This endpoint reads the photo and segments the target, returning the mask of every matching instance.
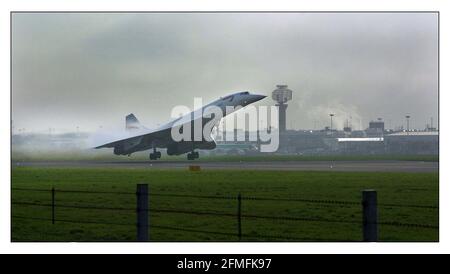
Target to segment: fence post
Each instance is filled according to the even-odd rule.
[[[53,186],[51,191],[52,195],[52,224],[55,224],[55,189]]]
[[[148,225],[148,184],[137,184],[137,193],[136,191],[137,199],[137,241],[143,242],[148,241],[149,236]]]
[[[374,242],[378,241],[378,223],[377,200],[377,194],[376,190],[369,189],[367,190],[363,190],[362,193],[363,218],[363,242]]]
[[[238,210],[237,214],[238,228],[238,236],[240,242],[242,238],[242,237],[241,214],[241,207],[242,203],[241,200],[241,195],[239,192],[238,197]]]

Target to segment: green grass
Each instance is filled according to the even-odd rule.
[[[360,202],[362,189],[372,188],[377,190],[379,203],[411,205],[438,205],[438,173],[329,172],[271,171],[208,171],[192,172],[181,170],[111,169],[89,168],[45,168],[17,167],[12,169],[12,188],[29,188],[71,190],[134,192],[138,182],[148,183],[150,193],[237,196],[239,192],[244,196],[279,198],[295,198]],[[361,206],[353,205],[284,201],[260,201],[242,200],[242,215],[282,216],[304,218],[321,218],[342,221],[357,221],[355,224],[342,223],[312,222],[242,218],[243,241],[278,241],[282,240],[259,235],[273,235],[296,238],[300,241],[319,241],[324,240],[361,241]],[[237,200],[231,200],[150,196],[150,208],[224,212],[233,214],[232,217],[150,212],[151,225],[200,230],[225,232],[233,235],[220,235],[155,228],[150,229],[151,241],[237,241],[237,221],[234,215],[237,210]],[[133,241],[135,237],[135,226],[67,223],[57,221],[53,226],[49,220],[32,220],[12,218],[12,241]],[[135,195],[65,193],[56,191],[56,205],[87,205],[109,207],[135,208]],[[438,225],[438,209],[384,206],[379,208],[379,221]],[[74,209],[56,207],[56,219],[122,223],[135,223],[135,211],[119,211]],[[380,241],[438,241],[438,229],[380,225]],[[51,192],[32,192],[12,190],[12,200],[16,202],[51,203]],[[52,216],[49,207],[26,206],[13,204],[12,215],[48,219]]]

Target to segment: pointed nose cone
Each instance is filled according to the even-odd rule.
[[[252,102],[256,102],[261,100],[267,97],[268,96],[263,95],[259,95],[255,94],[256,95],[252,95]]]
[[[250,95],[246,95],[246,96],[242,102],[241,101],[242,106],[246,106],[255,102],[259,101],[263,99],[268,96],[254,94],[248,94]]]

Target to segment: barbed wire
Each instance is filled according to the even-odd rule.
[[[267,234],[247,234],[243,233],[245,234],[241,234],[241,237],[250,238],[257,238],[261,239],[266,238],[270,238],[284,240],[288,240],[309,241],[348,241],[340,239],[318,238],[312,238],[306,237],[304,238],[292,236]],[[212,234],[228,236],[238,237],[237,233],[224,232],[218,231],[203,230],[188,228],[183,228],[167,226],[154,225],[150,225],[150,228],[164,229],[169,230],[182,231],[196,233]]]
[[[52,190],[50,189],[44,189],[28,188],[19,188],[13,187],[15,188],[11,188],[12,190],[25,191],[29,191],[44,192],[49,192]]]
[[[392,222],[377,222],[377,224],[381,225],[398,226],[403,227],[418,228],[437,229],[439,229],[439,226],[426,224],[418,224],[410,223]]]
[[[286,240],[309,241],[349,241],[347,240],[336,239],[322,238],[316,238],[306,237],[304,238],[292,236],[267,234],[241,234],[241,237],[262,239],[267,238]],[[210,234],[228,236],[238,237],[238,233],[225,232],[219,231],[203,230],[188,228],[184,228],[169,226],[153,225],[149,225],[150,229],[151,228],[180,231],[195,233]],[[109,225],[130,226],[134,226],[137,224],[125,223],[107,222],[89,221],[85,221],[65,219],[56,219],[53,221],[58,222],[86,224]],[[12,218],[45,221],[52,221],[52,219],[46,218],[32,217],[26,216],[12,215]]]
[[[291,221],[314,222],[335,223],[356,224],[360,225],[362,221],[352,220],[341,220],[322,218],[295,217],[287,216],[269,216],[265,215],[243,214],[242,213],[241,218],[251,218],[284,221]],[[217,216],[226,217],[231,217],[236,218],[236,213],[231,213],[212,211],[198,211],[174,209],[164,209],[152,208],[147,210],[150,212],[184,214]],[[135,208],[106,207],[79,205],[68,205],[54,204],[55,208],[72,208],[83,209],[106,210],[115,210],[135,212]],[[405,227],[418,228],[439,229],[439,227],[434,225],[426,224],[404,223],[394,221],[396,222],[378,222],[379,225],[385,225]],[[52,207],[52,204],[46,204],[27,202],[21,202],[13,201],[12,204],[19,205]]]
[[[358,202],[349,201],[337,200],[327,200],[313,199],[293,198],[277,198],[261,197],[257,197],[245,196],[241,198],[244,200],[265,201],[289,201],[296,202],[317,203],[332,204],[353,205],[359,205],[362,203]]]
[[[298,217],[280,216],[270,216],[258,215],[242,214],[241,217],[244,218],[250,218],[267,219],[274,220],[297,221],[324,222],[339,223],[345,223],[358,224],[361,222],[359,221],[333,220],[329,219],[315,218]],[[197,215],[205,215],[227,217],[236,217],[236,213],[229,213],[213,211],[195,211],[175,209],[159,209],[153,208],[148,210],[149,212],[166,213],[188,214]],[[79,205],[67,205],[55,204],[55,208],[72,208],[83,209],[106,210],[117,210],[136,211],[136,208],[128,208],[106,207],[91,206]],[[26,202],[12,202],[12,204],[19,205],[33,206],[37,206],[52,207],[52,204],[46,204]]]
[[[433,209],[438,209],[439,207],[440,206],[432,205],[420,205],[402,204],[398,204],[382,203],[378,203],[377,206],[386,207],[401,207],[416,208]]]
[[[327,219],[317,218],[296,217],[282,216],[271,216],[259,215],[245,214],[241,214],[241,218],[252,218],[267,219],[274,220],[297,221],[304,221],[321,222],[344,223],[362,223],[359,221],[334,220]],[[197,215],[205,215],[226,216],[236,218],[236,213],[228,213],[209,211],[194,211],[174,209],[150,209],[149,212],[168,213],[190,214]]]
[[[55,192],[62,193],[74,193],[93,194],[119,194],[124,195],[122,194],[129,195],[136,195],[136,193],[134,192],[130,192],[110,191],[99,191],[79,190],[71,190],[59,189],[55,189]],[[28,188],[12,188],[12,190],[25,191],[47,192],[51,192],[53,190],[51,189],[46,189]]]
[[[187,198],[193,198],[212,199],[216,199],[233,200],[237,200],[237,196],[214,195],[204,195],[184,194],[164,193],[158,193],[150,192],[149,195],[150,196],[172,197]]]
[[[298,202],[313,203],[324,204],[347,205],[356,205],[360,206],[361,202],[338,200],[305,199],[301,198],[277,198],[263,197],[241,196],[241,200],[260,201],[275,201]],[[148,196],[174,197],[183,198],[219,199],[232,200],[238,200],[237,196],[211,195],[178,194],[170,193],[149,193]],[[56,192],[67,193],[75,193],[98,194],[115,194],[136,195],[136,193],[130,192],[101,191],[73,190],[65,190],[57,189]],[[382,203],[378,203],[378,206],[385,207],[406,207],[413,208],[436,209],[440,208],[436,205],[420,205],[402,204]],[[19,188],[12,188],[12,190],[27,191],[33,191],[48,192],[52,189]]]
[[[58,204],[54,204],[55,208],[69,208],[84,209],[105,210],[116,210],[123,211],[121,210],[135,212],[137,208],[132,208],[112,207],[105,207],[81,205],[72,205]],[[28,202],[18,202],[14,201],[10,204],[23,205],[34,206],[53,207],[53,205],[51,204],[47,204]]]
[[[136,226],[136,224],[134,223],[124,223],[108,222],[104,222],[85,220],[81,221],[81,220],[61,219],[54,219],[55,222],[65,222],[70,223],[89,224],[109,225],[129,226]],[[49,218],[32,217],[28,216],[13,215],[10,217],[20,219],[26,219],[43,221],[47,221],[51,222],[53,220]]]

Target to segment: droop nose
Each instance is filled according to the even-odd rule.
[[[243,101],[241,101],[242,106],[246,106],[253,103],[263,99],[267,96],[262,95],[252,94],[248,95],[247,95]]]
[[[251,101],[252,103],[255,102],[259,101],[267,97],[268,96],[263,95],[259,95],[255,94],[256,95],[251,95]]]

